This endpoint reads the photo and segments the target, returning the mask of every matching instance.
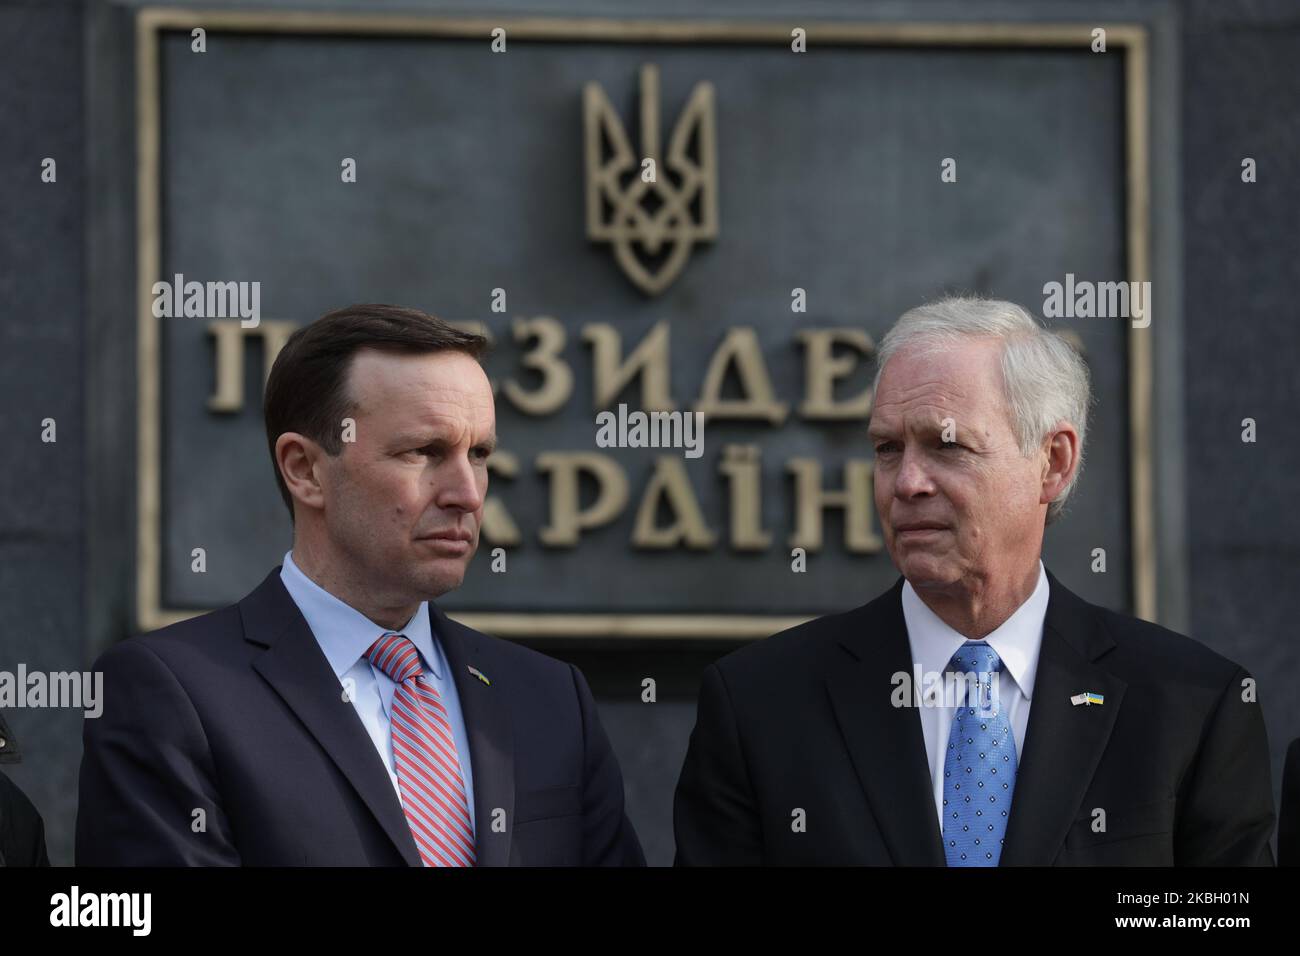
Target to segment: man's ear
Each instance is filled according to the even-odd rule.
[[[284,432],[277,438],[275,446],[275,460],[283,481],[296,502],[306,507],[319,509],[324,507],[324,493],[317,474],[317,465],[325,456],[324,448],[308,437],[295,432]]]
[[[1045,441],[1046,456],[1043,467],[1040,504],[1050,504],[1067,488],[1079,469],[1081,460],[1079,438],[1076,428],[1068,422],[1061,422]]]

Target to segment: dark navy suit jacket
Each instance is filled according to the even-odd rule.
[[[1273,802],[1266,730],[1258,702],[1243,693],[1246,671],[1195,641],[1163,628],[1089,604],[1070,592],[1049,571],[1050,593],[1026,734],[1000,864],[1015,865],[1272,865]],[[897,675],[914,673],[899,579],[891,590],[859,609],[818,619],[733,652],[705,671],[697,717],[676,794],[674,818],[678,865],[946,865],[920,717],[914,707],[896,705]],[[1102,706],[1075,706],[1072,698],[1085,691],[1103,695]],[[795,808],[804,810],[805,830],[791,827]]]
[[[420,858],[386,768],[302,615],[281,582],[278,568],[238,604],[122,642],[105,653],[95,666],[104,673],[104,708],[101,717],[85,721],[76,840],[77,865],[420,865]],[[478,865],[644,865],[644,856],[625,811],[622,777],[584,677],[575,667],[460,625],[429,603],[433,631],[442,642],[463,708],[473,773]]]

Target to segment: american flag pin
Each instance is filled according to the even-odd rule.
[[[1084,692],[1071,697],[1071,703],[1076,706],[1081,705],[1100,705],[1104,704],[1104,695],[1091,692]]]

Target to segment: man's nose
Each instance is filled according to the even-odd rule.
[[[903,499],[934,494],[935,488],[922,457],[910,449],[905,449],[895,478],[894,489],[895,496]]]
[[[475,512],[483,505],[484,494],[480,489],[476,470],[467,457],[459,456],[444,464],[437,474],[438,487],[435,502],[442,508],[467,512]]]

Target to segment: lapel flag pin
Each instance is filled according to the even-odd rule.
[[[1090,705],[1095,704],[1100,705],[1104,704],[1104,695],[1091,692],[1084,692],[1071,697],[1072,704],[1076,706],[1081,705]]]
[[[486,685],[490,686],[490,680],[480,671],[472,665],[467,665],[467,669],[472,675],[476,677]]]

